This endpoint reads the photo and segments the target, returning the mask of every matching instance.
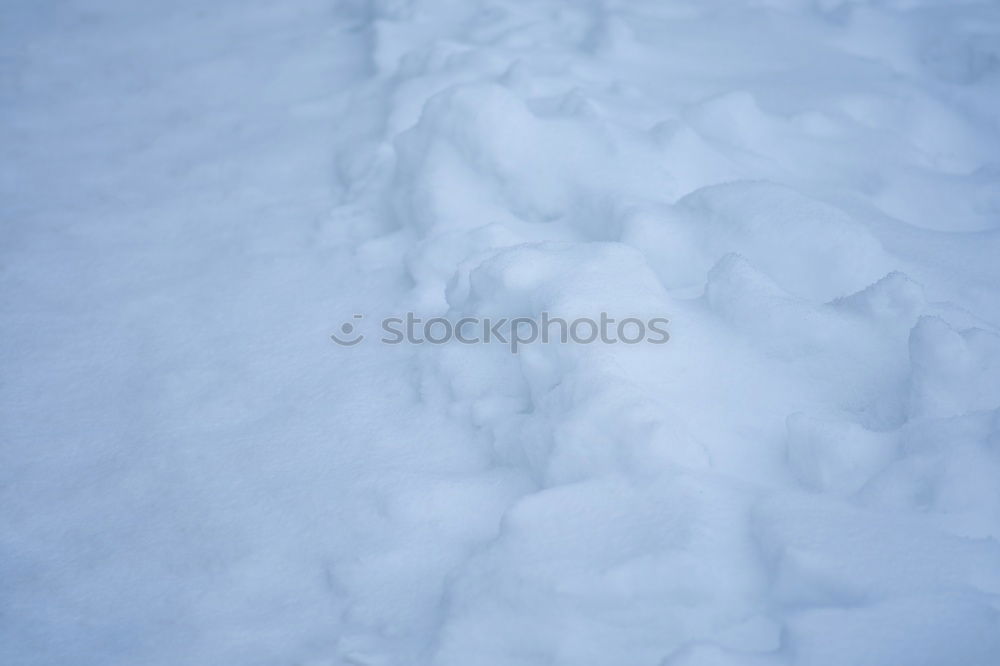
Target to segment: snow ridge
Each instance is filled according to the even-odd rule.
[[[3,33],[5,143],[14,159],[0,182],[11,229],[2,257],[4,376],[0,394],[0,662],[14,664],[296,664],[300,666],[936,666],[1000,664],[1000,432],[1000,8],[977,0],[529,0],[325,0],[149,3],[72,1],[19,3]],[[513,355],[505,345],[379,345],[377,320],[405,312],[427,317],[666,317],[668,344],[532,344]],[[338,348],[327,336],[361,313],[365,344]]]
[[[691,4],[542,2],[467,6],[444,2],[377,4],[371,31],[376,72],[369,94],[385,101],[370,171],[346,204],[392,220],[391,236],[359,245],[359,255],[406,265],[410,289],[400,305],[444,317],[662,313],[672,320],[672,341],[664,350],[603,346],[537,346],[514,355],[458,346],[420,351],[414,359],[422,398],[469,426],[493,469],[521,479],[493,531],[459,539],[464,552],[440,578],[433,632],[395,650],[378,640],[347,656],[358,663],[400,663],[413,657],[432,664],[810,664],[991,663],[1000,653],[996,600],[1000,570],[996,515],[1000,497],[987,480],[996,472],[997,330],[934,314],[945,301],[979,308],[987,320],[996,316],[998,301],[969,303],[964,277],[947,287],[926,260],[935,232],[975,244],[969,229],[994,242],[997,207],[963,203],[983,199],[998,128],[979,113],[995,100],[979,55],[967,55],[965,70],[943,51],[987,6],[805,3]],[[949,201],[947,220],[915,200]],[[942,14],[950,18],[945,38],[925,31]],[[870,52],[887,28],[899,40]],[[967,431],[958,453],[949,429]],[[371,636],[375,625],[360,623],[352,631]]]

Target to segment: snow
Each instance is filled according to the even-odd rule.
[[[127,3],[123,0],[12,0],[0,25],[2,281],[0,416],[0,664],[264,664],[310,666],[745,666],[991,666],[1000,660],[1000,6],[985,0],[596,0],[314,0]],[[380,344],[379,320],[411,312],[422,318],[668,318],[666,344],[457,344]],[[364,341],[340,347],[329,336],[353,321]]]

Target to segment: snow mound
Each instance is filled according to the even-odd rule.
[[[130,3],[123,0],[12,0],[1,25],[3,201],[0,439],[0,664],[293,664],[301,666],[993,666],[1000,662],[1000,329],[1000,6],[984,0],[604,0],[584,3],[553,0],[321,0]],[[410,318],[454,332],[498,321],[494,340],[380,341],[387,322]],[[637,325],[662,337],[624,339]],[[521,326],[554,336],[521,339]]]

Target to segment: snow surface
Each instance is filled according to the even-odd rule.
[[[992,666],[1000,659],[1000,4],[985,0],[286,0],[7,0],[0,23],[2,270],[0,421],[0,663],[5,665],[592,666]],[[594,316],[602,310],[616,316],[669,317],[668,345],[531,345],[516,355],[492,345],[337,347],[328,335],[359,312],[370,335],[383,315]]]

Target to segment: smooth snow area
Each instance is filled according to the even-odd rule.
[[[1000,5],[990,0],[6,0],[0,13],[0,340],[0,665],[125,666],[997,666],[1000,651]],[[534,344],[515,355],[498,345],[380,345],[378,319],[410,311],[424,317],[669,317],[668,344]],[[329,336],[361,313],[365,343],[341,348]]]

